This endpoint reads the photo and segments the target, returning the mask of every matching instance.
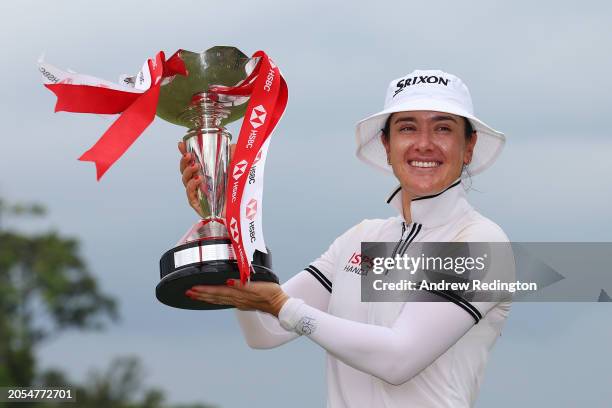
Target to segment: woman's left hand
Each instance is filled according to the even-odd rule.
[[[185,295],[195,300],[199,300],[215,304],[232,305],[241,310],[259,310],[277,316],[281,308],[289,297],[278,284],[271,282],[248,282],[242,285],[239,279],[228,279],[226,286],[218,285],[197,285],[185,292]]]

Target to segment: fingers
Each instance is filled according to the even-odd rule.
[[[221,285],[195,285],[189,290],[196,293],[217,296],[235,296],[237,291],[233,288]]]
[[[182,141],[178,142],[178,148],[182,156],[180,160],[179,170],[182,175],[187,168],[191,165],[194,158],[193,154],[187,151],[186,143]]]
[[[192,155],[189,153],[185,153],[181,158],[179,168],[181,175],[190,164]]]
[[[202,215],[197,191],[202,181],[199,173],[199,165],[192,159],[193,155],[187,152],[185,142],[181,141],[178,144],[178,149],[183,155],[181,159],[179,168],[182,176],[182,182],[186,189],[187,200],[190,205],[201,217]]]
[[[186,193],[189,204],[196,210],[196,212],[200,213],[199,198],[197,193],[198,189],[201,184],[200,176],[196,176],[188,181],[186,185]]]
[[[185,166],[185,167],[182,171],[182,181],[185,187],[187,187],[188,182],[197,176],[199,167],[197,163],[193,162],[192,162]]]
[[[215,304],[230,305],[246,307],[238,292],[230,288],[222,286],[202,286],[198,285],[193,287],[185,292],[185,295],[193,299]]]
[[[185,142],[181,141],[178,144],[178,149],[182,155],[179,168],[181,175],[182,173],[184,178],[184,174],[185,170],[189,168],[193,159],[193,154],[188,152],[187,151]],[[234,152],[236,148],[236,144],[230,144],[229,150],[229,161],[231,162]],[[184,179],[183,184],[186,183]]]
[[[188,164],[190,159],[190,155],[187,151],[185,142],[183,141],[179,141],[178,144],[178,149],[182,156],[180,162],[180,173],[184,173],[183,172],[185,168]]]
[[[228,286],[232,287],[236,289],[245,289],[246,283],[244,284],[243,285],[240,279],[227,279],[226,284]]]
[[[195,292],[191,290],[185,292],[186,296],[192,299],[209,303],[213,304],[228,305],[233,305],[234,299],[225,296],[213,295],[207,293],[203,293]]]
[[[260,310],[267,312],[269,308],[267,300],[264,296],[256,292],[256,286],[252,282],[244,285],[240,285],[240,280],[236,279],[228,279],[227,285],[195,285],[184,294],[195,300],[199,300],[215,304],[233,305],[240,310]],[[229,283],[232,281],[236,283],[233,284]]]
[[[181,141],[178,142],[178,148],[180,153],[183,154],[187,153],[186,146],[185,142],[181,140]]]

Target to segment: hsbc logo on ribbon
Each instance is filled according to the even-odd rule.
[[[247,203],[246,208],[246,218],[252,221],[253,221],[256,216],[258,208],[257,205],[257,200],[253,198]]]
[[[249,226],[249,235],[251,243],[255,243],[257,240],[255,224],[254,220],[257,214],[257,199],[251,198],[246,206],[246,218],[250,219]]]
[[[245,160],[241,160],[241,161],[235,164],[233,171],[233,176],[234,180],[238,180],[244,173],[248,164],[249,163]]]
[[[261,159],[262,153],[263,153],[263,149],[260,149],[260,150],[257,154],[253,162],[253,165],[257,164]]]
[[[266,110],[265,109],[262,105],[258,105],[257,107],[253,108],[250,118],[250,122],[253,128],[256,129],[262,125],[264,124],[267,114]]]
[[[231,235],[232,239],[236,242],[239,242],[239,238],[240,236],[236,219],[232,217],[230,221],[230,228],[229,228]]]

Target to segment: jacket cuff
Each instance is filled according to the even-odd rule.
[[[279,322],[282,327],[286,330],[291,331],[295,331],[297,325],[303,316],[301,309],[304,304],[304,300],[297,298],[289,298],[284,304],[280,310],[278,316]],[[298,332],[299,335],[303,333]]]

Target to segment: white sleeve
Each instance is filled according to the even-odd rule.
[[[413,301],[404,303],[402,310],[393,325],[389,327],[357,322],[337,317],[311,307],[298,298],[290,298],[279,313],[280,324],[287,329],[306,336],[343,362],[358,370],[368,373],[394,385],[399,385],[408,381],[432,363],[452,346],[495,306],[497,302],[468,302],[459,298],[444,302],[439,301],[438,294],[424,292],[418,296],[424,296],[423,301]],[[466,242],[509,242],[502,230],[493,223],[481,223],[464,230],[456,240]]]
[[[509,238],[499,226],[487,218],[479,215],[479,219],[463,228],[458,234],[453,241],[456,242],[468,242],[487,243],[491,244],[488,251],[490,266],[485,280],[490,282],[497,277],[500,281],[509,282],[515,280],[515,263],[513,251]],[[491,301],[469,301],[456,294],[448,291],[446,294],[436,293],[459,306],[471,315],[477,322],[499,303],[511,304],[511,298],[508,298],[507,294],[503,293]]]
[[[265,349],[277,347],[299,336],[293,331],[288,331],[281,327],[277,318],[271,314],[259,311],[243,311],[236,309],[236,313],[238,321],[246,341],[250,347],[260,349]],[[304,270],[293,277],[280,286],[290,297],[297,297],[305,300],[308,305],[318,310],[327,310],[330,294],[309,271]]]
[[[327,311],[333,283],[333,273],[335,269],[337,254],[344,242],[354,229],[350,229],[335,240],[324,253],[301,272],[296,275],[281,286],[284,291],[291,297],[303,299],[307,305],[321,311]],[[236,308],[236,314],[242,331],[248,345],[253,348],[266,349],[279,346],[299,336],[293,331],[284,329],[275,316],[261,311],[241,311]]]
[[[461,338],[474,324],[474,319],[460,308],[449,302],[406,302],[399,316],[392,327],[386,327],[357,322],[337,317],[307,305],[300,299],[291,297],[279,312],[279,319],[283,327],[292,330],[296,333],[305,335],[338,359],[356,369],[368,373],[394,385],[399,385],[409,380],[427,367]]]

